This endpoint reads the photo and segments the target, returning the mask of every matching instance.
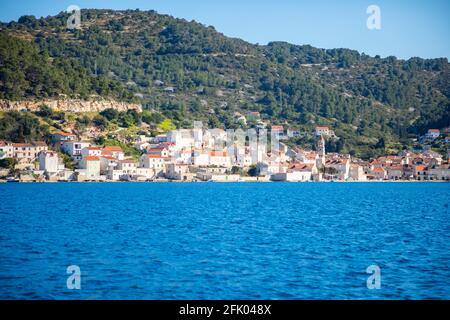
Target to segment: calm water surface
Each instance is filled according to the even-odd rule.
[[[330,299],[388,299],[450,298],[450,183],[305,183],[247,183],[233,184],[205,183],[189,184],[167,183],[120,183],[74,184],[0,184],[0,298],[5,299]],[[78,265],[81,269],[81,290],[69,290],[66,285],[68,265]],[[381,268],[381,290],[368,290],[366,267],[374,264]]]

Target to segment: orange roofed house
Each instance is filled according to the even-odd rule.
[[[281,136],[284,134],[284,127],[281,125],[273,125],[271,128],[272,135]]]
[[[225,168],[231,167],[231,160],[226,151],[210,151],[209,154],[209,164],[212,166],[227,167]]]
[[[295,163],[290,165],[286,172],[281,172],[271,175],[271,181],[284,181],[299,182],[303,182],[312,181],[314,176],[318,174],[318,170],[315,164]]]
[[[145,168],[154,170],[155,176],[160,176],[164,175],[166,168],[166,162],[170,159],[159,155],[143,154],[140,159],[139,166],[141,168]]]
[[[429,129],[427,133],[425,135],[426,138],[431,139],[435,139],[439,137],[440,135],[440,130],[438,129]]]
[[[61,144],[67,141],[75,141],[77,137],[76,136],[75,134],[63,132],[58,132],[53,134],[52,133],[51,139],[52,137],[52,142],[55,144]]]
[[[336,175],[337,179],[345,181],[346,180],[350,177],[350,160],[348,159],[342,158],[334,158],[332,159],[327,159],[325,163],[325,167],[330,167],[335,169],[337,173]]]
[[[154,155],[158,155],[162,157],[169,157],[169,152],[168,148],[162,147],[157,147],[155,148],[151,148],[147,150],[147,154]]]
[[[124,160],[124,156],[125,156],[123,149],[119,146],[105,146],[102,150],[102,155],[111,156],[119,160]]]
[[[84,156],[80,163],[80,168],[83,170],[79,170],[80,174],[81,175],[85,177],[87,179],[98,179],[100,176],[100,157],[96,156]]]
[[[315,134],[318,136],[326,136],[330,135],[330,131],[329,127],[325,126],[317,126],[315,129]]]
[[[88,156],[95,156],[99,157],[104,156],[109,156],[114,158],[118,160],[123,160],[124,158],[124,153],[121,147],[119,146],[107,146],[103,148],[98,146],[90,146],[86,147],[81,150],[81,154],[83,157]]]
[[[385,169],[381,167],[376,167],[371,170],[371,174],[375,180],[385,180],[387,177],[387,173]]]
[[[39,152],[48,150],[48,148],[45,142],[35,142],[31,143],[15,143],[11,146],[13,146],[13,157],[20,161],[21,160],[27,161],[29,162],[34,161],[37,157],[39,153]]]
[[[427,175],[426,166],[422,165],[415,165],[414,168],[413,173],[414,177],[418,180],[425,180]]]

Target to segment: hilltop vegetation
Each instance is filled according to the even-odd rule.
[[[330,125],[342,139],[340,146],[341,151],[367,157],[383,152],[386,145],[399,149],[408,144],[410,136],[421,133],[431,127],[441,128],[449,125],[450,104],[449,67],[447,59],[427,59],[414,58],[406,61],[390,57],[385,58],[373,57],[347,49],[319,49],[307,45],[299,46],[281,42],[274,42],[267,45],[254,45],[239,39],[229,38],[216,31],[213,27],[160,14],[140,11],[82,10],[81,29],[70,30],[66,28],[67,13],[40,19],[29,16],[21,17],[18,22],[0,24],[0,98],[14,100],[50,97],[57,97],[62,94],[74,97],[88,98],[97,95],[124,101],[140,102],[148,112],[140,115],[140,119],[158,117],[154,123],[160,124],[167,118],[178,127],[192,126],[193,120],[200,120],[212,127],[236,128],[243,125],[234,118],[236,112],[245,116],[250,112],[260,112],[262,119],[274,124],[282,124],[309,130],[317,124]],[[107,122],[97,118],[97,124],[105,126],[112,123],[121,126],[130,124],[132,114],[120,119],[110,119],[105,115]]]

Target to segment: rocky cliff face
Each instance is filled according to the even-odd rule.
[[[142,106],[138,104],[133,104],[109,100],[102,100],[92,101],[72,99],[59,99],[57,100],[48,100],[26,101],[18,101],[0,100],[0,111],[38,111],[43,104],[55,110],[69,112],[98,112],[110,108],[120,111],[126,111],[132,109],[142,112]]]

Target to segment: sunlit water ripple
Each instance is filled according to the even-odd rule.
[[[64,184],[0,184],[0,298],[7,299],[346,299],[392,299],[450,298],[450,183],[430,183],[217,183],[118,183]],[[66,269],[70,264],[81,267],[81,290],[68,290]],[[368,265],[378,265],[381,269],[381,289],[369,290],[366,285]]]

